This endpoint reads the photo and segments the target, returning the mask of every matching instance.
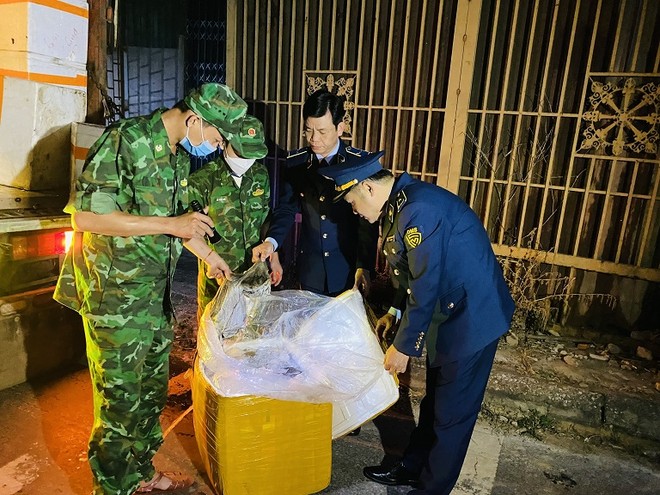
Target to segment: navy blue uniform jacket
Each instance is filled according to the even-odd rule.
[[[436,366],[465,357],[482,349],[508,331],[514,308],[514,304],[486,232],[480,220],[464,201],[450,192],[437,186],[417,180],[404,173],[396,181],[385,207],[383,221],[383,250],[392,271],[392,276],[399,285],[400,293],[407,294],[405,309],[394,343],[396,350],[411,356],[420,356],[425,343],[430,366]]]
[[[316,156],[308,146],[289,153],[283,173],[279,201],[273,212],[267,236],[272,237],[281,246],[294,223],[296,213],[302,213],[302,221],[297,260],[298,279],[303,286],[320,293],[332,294],[340,292],[353,286],[355,269],[360,267],[373,271],[377,248],[378,226],[370,225],[352,212],[351,206],[344,201],[332,202],[336,194],[333,181],[318,174],[319,164]],[[365,151],[353,148],[340,141],[338,152],[327,165],[342,164],[347,154],[364,155]]]

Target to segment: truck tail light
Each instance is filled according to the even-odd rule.
[[[73,231],[61,231],[57,232],[50,232],[22,235],[15,235],[11,237],[12,253],[12,259],[16,261],[28,259],[54,256],[64,254],[70,246],[73,235]]]

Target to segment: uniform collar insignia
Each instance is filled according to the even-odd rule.
[[[396,200],[396,204],[397,212],[401,210],[401,209],[406,202],[407,201],[407,197],[404,191],[402,189],[397,195]]]
[[[388,204],[387,215],[388,213],[388,218],[390,222],[393,222],[394,216],[394,207],[392,204]]]

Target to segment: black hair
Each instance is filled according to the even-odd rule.
[[[186,104],[184,100],[180,100],[172,107],[183,113],[184,113],[189,110],[190,110],[189,106]]]
[[[182,113],[186,113],[187,111],[192,110],[189,106],[184,100],[179,100],[173,107],[173,108],[178,110]],[[208,122],[202,117],[195,113],[200,119],[202,122],[202,128],[208,127],[213,125]]]
[[[308,97],[303,106],[303,119],[306,120],[311,117],[316,118],[323,117],[329,110],[331,114],[333,123],[336,127],[342,122],[345,111],[344,106],[345,98],[328,91],[325,87],[314,92]]]
[[[369,180],[375,182],[380,182],[388,179],[393,177],[393,173],[388,169],[382,169],[377,172],[366,179],[364,180]]]
[[[383,182],[389,179],[393,179],[394,177],[393,173],[387,169],[381,169],[379,171],[347,189],[335,197],[334,201],[336,202],[341,199],[352,190],[360,183],[364,181]]]

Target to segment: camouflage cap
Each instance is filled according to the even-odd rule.
[[[207,83],[191,91],[184,99],[184,101],[190,109],[207,122],[218,129],[224,136],[228,138],[234,133],[239,132],[241,122],[247,111],[247,105],[245,101],[229,87],[225,85],[217,83]]]
[[[243,119],[240,131],[228,138],[229,142],[236,153],[243,158],[250,158],[259,159],[263,158],[267,155],[268,149],[265,143],[265,136],[263,126],[260,120],[253,116],[248,115]]]

